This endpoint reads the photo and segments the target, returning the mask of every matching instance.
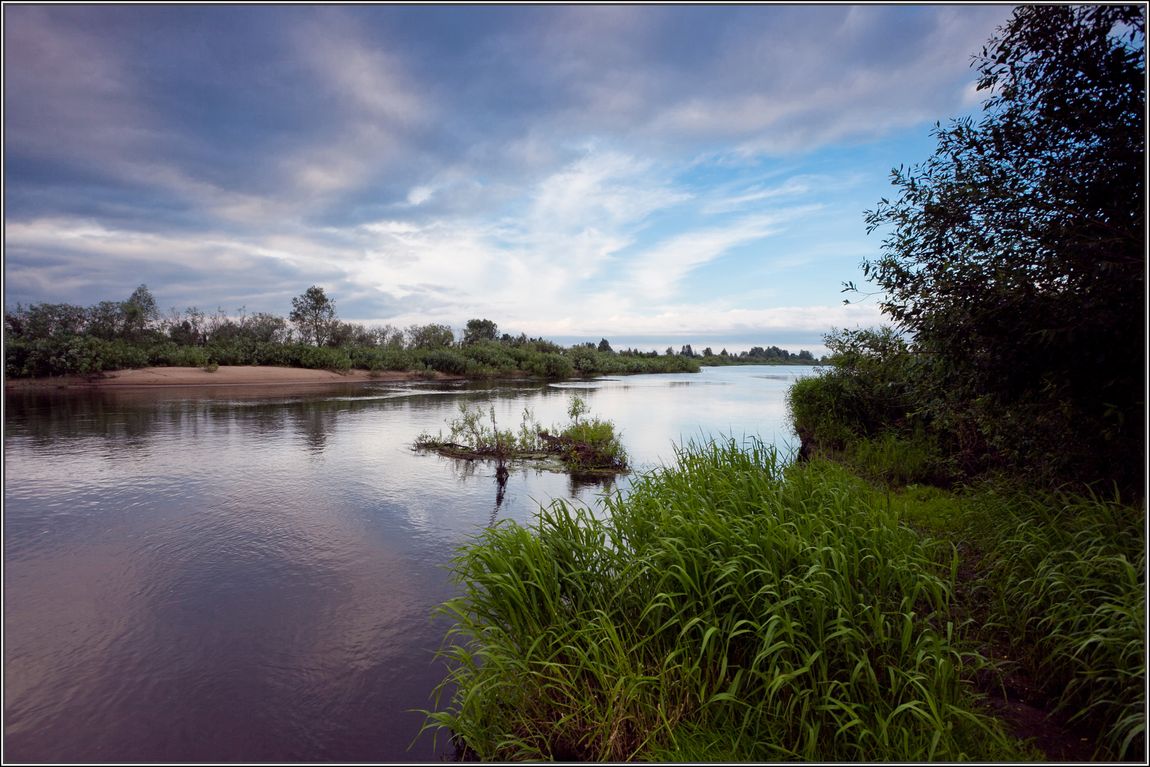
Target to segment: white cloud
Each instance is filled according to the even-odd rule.
[[[340,11],[329,9],[322,16],[297,30],[296,46],[303,59],[319,77],[323,86],[345,110],[344,118],[366,121],[384,127],[416,127],[431,118],[434,112],[423,87],[408,74],[403,59],[391,50],[398,47],[385,40],[367,37],[354,19]]]
[[[747,216],[725,225],[692,231],[672,237],[647,249],[633,260],[629,269],[629,280],[632,291],[654,300],[668,300],[676,295],[682,281],[693,270],[722,256],[732,248],[766,238],[780,231],[784,223],[818,210],[820,206],[810,205],[778,210],[771,213]]]
[[[817,338],[834,328],[872,327],[883,324],[884,319],[875,303],[843,305],[780,306],[760,309],[716,309],[710,306],[686,304],[645,313],[618,313],[582,318],[576,323],[571,318],[541,319],[530,324],[544,334],[556,336],[577,335],[612,337],[636,336],[667,337],[679,336],[689,341],[692,336],[760,336],[765,344],[780,333],[804,333]]]
[[[435,191],[431,186],[421,185],[412,188],[407,195],[407,201],[409,205],[418,206],[423,204],[431,199]]]

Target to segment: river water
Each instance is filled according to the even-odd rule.
[[[591,485],[530,467],[515,468],[501,494],[493,466],[415,453],[409,447],[420,431],[443,431],[462,401],[494,408],[500,428],[516,427],[526,405],[543,425],[564,423],[571,394],[582,394],[592,415],[614,420],[637,470],[673,461],[675,445],[709,436],[757,437],[786,449],[798,447],[786,417],[785,391],[811,367],[704,367],[700,374],[649,375],[551,384],[358,384],[284,391],[231,388],[6,394],[4,425],[4,662],[5,760],[9,762],[350,762],[434,761],[451,756],[448,741],[419,731],[444,667],[434,658],[448,625],[432,609],[454,593],[447,566],[455,549],[496,519],[530,522],[540,503],[562,497],[593,505],[603,491],[628,491],[630,477]]]

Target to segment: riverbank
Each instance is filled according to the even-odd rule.
[[[786,466],[776,450],[733,442],[683,447],[674,466],[639,477],[627,498],[604,498],[604,516],[560,503],[543,509],[530,529],[513,525],[490,529],[453,563],[463,593],[442,608],[456,621],[449,646],[451,703],[429,714],[429,727],[443,727],[482,759],[714,761],[1135,761],[1144,751],[1144,546],[1142,509],[1093,496],[1025,493],[1000,484],[950,491],[924,486],[874,486],[842,465],[818,459]]]
[[[23,379],[5,379],[5,390],[154,388],[161,387],[268,386],[292,386],[343,383],[398,382],[430,380],[463,380],[463,376],[434,372],[349,370],[345,372],[274,366],[220,366],[212,371],[197,367],[155,367],[110,371],[98,376],[57,376]]]

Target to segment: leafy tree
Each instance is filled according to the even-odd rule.
[[[606,338],[602,338],[597,347],[597,350],[602,353],[614,353],[610,343]]]
[[[325,344],[336,321],[335,305],[333,300],[328,298],[322,288],[314,285],[301,295],[292,299],[292,307],[289,318],[296,328],[304,342],[320,346]]]
[[[286,321],[282,317],[268,313],[258,312],[244,318],[242,325],[244,335],[254,341],[260,343],[286,343],[289,336],[289,330]]]
[[[32,339],[45,339],[58,336],[75,335],[83,332],[87,319],[87,310],[83,307],[67,304],[33,304],[26,307],[18,304],[14,311],[5,313],[6,332],[14,337]]]
[[[159,320],[159,313],[156,301],[146,284],[140,284],[123,305],[124,336],[134,340],[140,340],[148,328]]]
[[[395,349],[403,348],[404,336],[403,331],[389,324],[384,324],[373,329],[375,336],[375,345],[382,347],[389,347]]]
[[[935,361],[936,385],[947,394],[949,416],[974,415],[989,448],[1021,458],[1018,430],[1033,438],[1036,423],[1046,431],[1045,446],[1029,440],[1024,449],[1053,456],[1064,443],[1086,440],[1100,470],[1123,454],[1140,463],[1143,402],[1145,253],[1145,69],[1143,8],[1136,6],[1029,5],[1020,7],[976,58],[980,89],[989,93],[979,123],[967,118],[936,126],[937,152],[922,164],[892,171],[898,199],[882,201],[866,215],[869,231],[889,226],[880,258],[863,263],[863,272],[885,292],[884,310],[902,330],[912,333],[917,349]]]
[[[187,307],[183,315],[173,307],[164,322],[170,339],[181,346],[203,345],[206,341],[205,313],[196,307]]]
[[[487,319],[471,319],[466,324],[463,334],[462,345],[470,345],[485,340],[494,341],[498,339],[498,328],[496,323]]]
[[[124,302],[102,301],[88,309],[86,328],[89,335],[106,340],[112,340],[120,336],[124,327]]]
[[[412,349],[433,349],[449,347],[454,343],[454,333],[451,327],[445,324],[432,323],[427,325],[411,325],[406,331],[408,342],[408,347]]]

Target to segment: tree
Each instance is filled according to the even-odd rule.
[[[498,328],[496,323],[487,319],[471,319],[466,324],[463,334],[462,345],[470,345],[484,340],[495,341],[498,337]]]
[[[136,288],[128,299],[123,305],[123,333],[125,337],[134,340],[139,340],[147,329],[159,319],[159,313],[155,299],[145,284],[141,284]]]
[[[606,338],[602,338],[597,347],[597,350],[602,353],[614,353],[610,343]]]
[[[979,123],[964,118],[936,128],[937,152],[923,164],[891,172],[900,195],[866,214],[869,231],[889,226],[880,258],[863,263],[863,273],[886,293],[882,308],[935,365],[935,385],[950,398],[951,410],[980,402],[979,429],[993,448],[1019,451],[1019,427],[1031,438],[1039,422],[1059,444],[1085,438],[1100,467],[1124,451],[1141,463],[1142,375],[1144,361],[1145,211],[1145,67],[1143,10],[1135,6],[1022,5],[974,60],[980,74],[978,87],[989,94]]]
[[[77,335],[83,332],[89,314],[84,307],[67,304],[32,304],[27,307],[17,304],[14,311],[5,313],[6,330],[12,337],[28,339],[45,339],[61,336]]]
[[[262,312],[258,312],[243,318],[242,327],[245,336],[258,343],[265,343],[270,344],[283,343],[288,340],[289,330],[285,321],[282,317]]]
[[[333,300],[328,298],[322,288],[314,285],[301,295],[292,299],[292,307],[289,318],[296,327],[303,341],[318,346],[325,344],[336,320],[335,304]]]
[[[445,324],[432,323],[427,325],[411,325],[406,331],[408,342],[408,347],[412,349],[429,349],[444,348],[450,346],[454,343],[454,334],[452,328]]]
[[[121,336],[124,328],[124,302],[108,301],[102,301],[87,310],[88,315],[85,325],[87,332],[92,336],[106,340],[112,340]]]

